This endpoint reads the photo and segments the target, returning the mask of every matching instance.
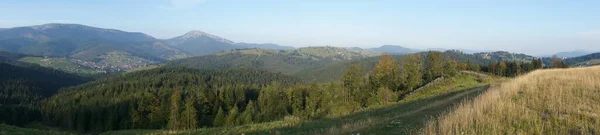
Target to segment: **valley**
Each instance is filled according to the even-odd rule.
[[[594,124],[597,119],[593,104],[597,102],[594,82],[600,57],[599,53],[575,52],[558,54],[570,56],[537,57],[525,54],[502,51],[481,52],[462,49],[417,49],[394,45],[361,48],[354,47],[318,46],[294,47],[268,43],[256,43],[238,42],[197,30],[189,31],[183,35],[167,39],[158,39],[143,33],[93,27],[84,25],[51,23],[40,25],[9,28],[0,30],[0,124],[0,134],[464,134],[536,134],[569,133],[590,134],[599,133]],[[562,102],[549,102],[554,96]],[[510,111],[494,110],[494,107]],[[468,121],[457,120],[468,117]]]

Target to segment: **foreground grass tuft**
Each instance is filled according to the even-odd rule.
[[[430,121],[427,125],[421,132],[423,134],[542,134],[546,135],[561,134],[600,134],[600,67],[541,70],[516,78],[490,90],[484,94],[472,101],[463,103],[454,110],[435,120]]]

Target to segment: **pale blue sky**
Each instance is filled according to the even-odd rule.
[[[514,52],[520,52],[536,55],[552,53],[560,51],[583,50],[600,51],[600,0],[501,0],[493,2],[478,0],[426,0],[412,1],[392,0],[388,1],[378,0],[209,0],[83,0],[79,1],[67,0],[1,0],[0,5],[0,28],[4,28],[51,23],[75,23],[105,28],[121,29],[127,31],[143,32],[158,38],[169,38],[181,35],[191,30],[200,30],[238,42],[271,43],[294,46],[321,46],[325,45],[340,46],[376,47],[385,44],[392,44],[415,48],[457,48],[481,50],[504,50]]]

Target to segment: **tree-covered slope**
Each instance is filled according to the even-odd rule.
[[[591,54],[585,55],[583,56],[568,58],[564,60],[566,64],[574,66],[590,66],[600,64],[597,62],[596,61],[600,59],[600,53],[593,53]]]
[[[51,125],[79,131],[101,131],[136,128],[151,128],[155,129],[171,127],[183,128],[185,125],[172,125],[167,122],[176,119],[194,119],[194,127],[213,126],[213,120],[221,107],[244,107],[251,100],[257,101],[258,89],[268,84],[275,83],[283,85],[290,85],[300,82],[296,79],[285,75],[250,69],[208,70],[203,70],[178,67],[180,68],[160,68],[129,73],[115,77],[98,80],[74,87],[68,88],[44,101],[42,111],[47,112],[44,116],[45,123]],[[170,117],[175,112],[185,114],[185,116]],[[194,110],[188,110],[195,113],[183,113],[190,108]],[[177,123],[185,123],[183,120]]]
[[[293,75],[304,80],[314,80],[318,82],[327,82],[339,80],[344,73],[345,70],[353,64],[359,64],[364,66],[367,71],[368,71],[374,68],[380,57],[379,56],[375,56],[362,59],[354,60],[341,61],[319,67],[315,67],[307,68],[298,72]],[[443,59],[447,57],[458,62],[463,64],[467,64],[470,66],[479,65],[478,67],[488,64],[494,60],[484,58],[477,55],[463,53],[459,51],[446,51],[442,54]],[[404,64],[400,60],[405,55],[392,55],[392,58],[399,61],[398,65],[399,64]],[[430,52],[421,52],[417,53],[422,57],[422,59],[426,57]]]
[[[218,53],[214,55],[187,58],[185,59],[175,60],[165,63],[166,66],[181,66],[204,69],[216,69],[239,68],[251,68],[264,69],[271,72],[277,73],[281,73],[289,75],[296,73],[302,70],[310,68],[323,67],[331,63],[350,60],[360,59],[368,57],[357,52],[344,49],[345,48],[327,47],[307,47],[294,50],[275,50],[253,49],[241,49]]]
[[[56,93],[60,88],[72,86],[86,82],[91,79],[67,73],[58,70],[42,67],[32,64],[9,60],[5,62],[0,62],[0,123],[3,123],[17,125],[22,125],[35,120],[40,120],[40,113],[38,109],[35,105],[41,100]]]

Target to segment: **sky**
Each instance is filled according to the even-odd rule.
[[[1,0],[0,5],[0,28],[6,28],[53,23],[74,23],[98,27],[145,33],[158,38],[165,39],[182,35],[191,30],[199,30],[238,42],[259,43],[273,43],[297,47],[317,46],[361,47],[366,48],[384,45],[399,45],[411,48],[423,49],[430,48],[446,48],[480,50],[499,50],[537,55],[552,54],[557,52],[579,50],[600,51],[600,0],[506,0],[490,1],[474,0],[418,0],[413,1],[397,0],[226,0],[44,0]]]

